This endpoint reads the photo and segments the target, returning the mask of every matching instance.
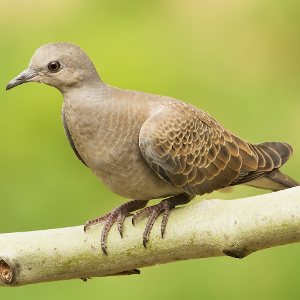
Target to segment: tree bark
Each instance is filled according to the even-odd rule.
[[[188,259],[203,258],[228,255],[237,258],[242,258],[256,251],[271,247],[292,243],[300,242],[300,186],[286,190],[243,199],[229,200],[204,200],[199,203],[178,208],[172,210],[166,227],[165,238],[161,240],[160,233],[161,214],[156,221],[150,234],[150,239],[145,250],[142,241],[143,232],[146,222],[146,218],[141,218],[134,227],[131,223],[131,216],[125,219],[122,240],[119,234],[115,223],[109,233],[107,243],[108,256],[104,255],[100,246],[100,238],[103,224],[93,226],[84,234],[83,226],[28,232],[0,234],[0,286],[18,286],[35,283],[79,278],[84,279],[92,277],[133,274],[139,274],[139,268]]]

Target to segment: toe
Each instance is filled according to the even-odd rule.
[[[152,207],[147,207],[143,209],[136,212],[133,216],[132,220],[132,224],[135,225],[135,221],[143,215],[148,214],[150,214],[152,210]]]
[[[161,236],[163,239],[164,235],[166,226],[170,212],[170,210],[168,206],[167,208],[165,208],[163,215],[161,227]]]
[[[121,212],[119,212],[117,219],[117,224],[118,230],[120,234],[121,238],[123,238],[123,232],[122,234],[123,226],[123,225],[125,218],[130,214],[126,213],[128,214]]]

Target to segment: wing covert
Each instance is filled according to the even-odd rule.
[[[229,185],[250,172],[257,169],[258,161],[258,157],[249,144],[230,132],[219,124],[215,119],[199,109],[193,106],[183,102],[172,102],[167,105],[162,105],[143,125],[140,132],[139,143],[142,154],[153,170],[162,178],[172,182],[175,186],[184,188],[187,193],[194,194],[201,194],[209,193]]]

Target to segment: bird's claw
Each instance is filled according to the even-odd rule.
[[[117,225],[121,238],[123,238],[123,234],[122,229],[125,218],[130,215],[130,212],[140,209],[147,205],[148,201],[144,200],[132,200],[121,205],[113,209],[112,211],[101,217],[87,222],[84,227],[85,233],[87,229],[92,226],[105,221],[104,228],[103,226],[101,237],[101,247],[103,252],[107,255],[107,236],[110,229],[114,222],[117,220]]]

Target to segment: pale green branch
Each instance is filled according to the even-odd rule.
[[[85,234],[82,226],[40,231],[0,234],[0,286],[19,286],[33,283],[80,278],[129,274],[137,273],[136,269],[181,260],[229,255],[238,258],[242,258],[258,250],[285,244],[300,242],[300,186],[282,191],[249,198],[230,200],[204,200],[197,204],[186,206],[172,210],[167,226],[164,240],[160,238],[161,215],[152,229],[146,250],[142,245],[142,236],[146,221],[145,218],[138,221],[135,227],[131,224],[131,216],[125,220],[123,239],[119,235],[115,223],[109,233],[107,242],[108,256],[104,255],[100,246],[100,238],[103,224],[94,226]]]

